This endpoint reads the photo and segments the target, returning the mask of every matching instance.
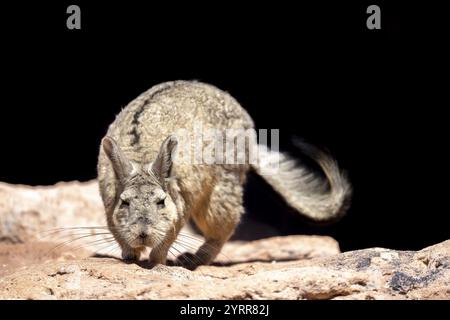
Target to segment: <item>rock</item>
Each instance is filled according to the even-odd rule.
[[[0,241],[15,243],[21,243],[34,240],[49,241],[61,241],[61,233],[48,231],[58,228],[95,226],[105,226],[104,212],[96,181],[84,182],[67,182],[59,183],[53,186],[43,186],[35,187],[0,183]],[[70,234],[76,235],[80,230],[66,230],[63,235],[69,239]]]
[[[63,247],[57,247],[56,243],[36,242],[30,242],[28,243],[13,244],[5,243],[0,243],[0,277],[17,271],[18,269],[25,268],[30,265],[46,263],[57,261],[65,261],[78,259],[92,256],[92,252],[85,250],[70,251]]]
[[[203,266],[192,272],[181,267],[157,265],[151,269],[145,262],[127,264],[118,259],[110,258],[90,258],[67,261],[54,261],[28,267],[0,278],[0,299],[450,299],[450,240],[417,252],[392,250],[378,248],[362,250],[307,260],[296,260],[272,263],[257,261],[239,263],[226,266]],[[263,247],[272,244],[274,252],[280,243],[279,238],[265,240]],[[244,257],[230,249],[228,253],[233,261],[242,261]],[[304,239],[293,237],[290,244],[301,246]],[[255,253],[251,260],[258,260]],[[249,247],[254,243],[249,243],[245,245]]]
[[[340,253],[338,242],[331,237],[319,236],[281,236],[247,242],[241,241],[230,241],[223,249],[220,255],[217,257],[216,262],[226,264],[230,261],[235,264],[243,262],[260,261],[264,261],[268,262],[275,261],[286,261],[331,256]]]
[[[176,266],[155,266],[151,268],[145,258],[137,263],[126,263],[117,258],[120,254],[106,229],[90,228],[94,226],[105,226],[103,209],[95,180],[85,183],[73,182],[47,187],[16,186],[0,183],[0,299],[353,299],[450,299],[450,240],[415,252],[376,248],[340,253],[338,244],[333,238],[317,236],[278,236],[252,241],[229,241],[212,266],[200,266],[195,272]],[[190,235],[174,248],[175,252],[191,251],[201,244],[202,239],[191,230],[185,229]],[[274,234],[274,230],[258,230],[265,226],[261,224],[256,229],[263,234]],[[244,229],[240,231],[247,235],[255,229]]]

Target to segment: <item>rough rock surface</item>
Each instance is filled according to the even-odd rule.
[[[450,240],[417,252],[404,252],[378,248],[349,252],[326,257],[275,263],[255,261],[228,265],[203,266],[192,272],[181,267],[157,265],[151,268],[144,262],[127,264],[115,258],[90,258],[68,261],[57,261],[31,266],[0,278],[0,299],[252,299],[450,299]],[[302,240],[294,237],[291,244],[302,245]],[[244,259],[238,254],[229,258],[239,260]],[[270,245],[273,239],[266,239],[265,245]]]
[[[0,182],[0,241],[18,243],[35,240],[50,241],[61,241],[60,234],[56,233],[50,233],[49,230],[68,227],[105,226],[103,208],[96,181],[89,182],[64,182],[51,186],[44,186],[35,187],[9,184]],[[63,236],[78,232],[67,230]]]
[[[415,252],[374,248],[343,253],[339,253],[339,246],[333,238],[316,236],[297,236],[275,237],[253,241],[232,241],[227,244],[213,265],[200,267],[193,272],[177,266],[149,266],[145,259],[136,263],[126,263],[116,258],[119,252],[102,252],[99,245],[109,236],[101,234],[99,242],[92,244],[92,235],[103,231],[87,229],[70,229],[47,231],[56,228],[79,227],[104,225],[103,211],[96,184],[93,180],[87,183],[64,183],[51,187],[31,187],[0,184],[0,299],[345,299],[450,299],[450,240]],[[76,238],[87,236],[89,246],[84,245],[78,246]],[[200,242],[196,240],[188,245],[196,247]]]

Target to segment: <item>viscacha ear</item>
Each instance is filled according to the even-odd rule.
[[[111,137],[107,136],[102,139],[102,146],[104,151],[111,162],[116,175],[122,184],[131,173],[133,168],[131,163],[125,156],[115,140]]]
[[[178,144],[178,139],[173,135],[169,135],[164,141],[161,146],[158,154],[156,158],[151,167],[152,171],[160,181],[163,186],[165,183],[165,179],[169,178],[174,158]]]

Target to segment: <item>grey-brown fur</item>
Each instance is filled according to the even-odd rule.
[[[173,135],[180,127],[192,132],[195,123],[201,122],[204,128],[219,128],[223,130],[230,128],[253,129],[253,121],[237,101],[228,94],[212,86],[203,83],[186,81],[175,81],[154,86],[126,106],[110,126],[100,149],[98,168],[100,191],[105,207],[108,226],[122,249],[122,256],[126,259],[137,259],[145,246],[151,247],[150,261],[154,263],[165,263],[168,250],[177,237],[180,229],[191,217],[205,236],[205,244],[197,251],[195,264],[206,264],[212,261],[232,234],[243,212],[243,188],[247,171],[251,168],[260,173],[265,169],[259,165],[219,165],[192,164],[173,158],[178,141]],[[346,208],[350,194],[350,186],[332,159],[324,154],[318,153],[318,160],[329,181],[323,181],[296,164],[284,154],[278,154],[281,158],[279,175],[263,176],[286,200],[289,205],[315,220],[326,220],[342,214]],[[275,156],[273,151],[261,149],[262,158]],[[140,233],[146,233],[146,238],[139,238]]]

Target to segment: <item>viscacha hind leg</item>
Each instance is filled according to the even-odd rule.
[[[221,250],[226,241],[230,238],[240,220],[243,210],[243,188],[241,182],[236,179],[222,180],[217,184],[211,194],[209,204],[205,212],[193,214],[193,219],[205,237],[205,241],[193,256],[188,254],[181,256],[176,260],[181,264],[190,268],[194,268],[199,265],[203,265],[211,263]]]

